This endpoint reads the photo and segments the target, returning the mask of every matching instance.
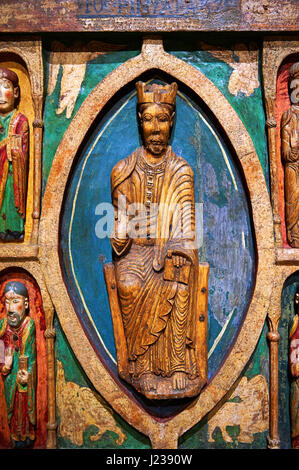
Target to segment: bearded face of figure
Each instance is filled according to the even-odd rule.
[[[0,78],[0,114],[4,115],[9,113],[10,112],[15,108],[15,102],[17,99],[19,95],[19,91],[18,87],[14,87],[13,83],[9,80],[5,78]]]
[[[149,151],[154,156],[158,157],[165,152],[168,142],[172,125],[173,123],[174,113],[169,106],[153,103],[154,104],[142,105],[139,113],[139,117],[143,133],[144,145],[147,151]]]
[[[14,328],[19,328],[21,325],[26,315],[26,311],[29,305],[28,298],[21,295],[17,294],[12,290],[5,294],[5,304],[7,316],[7,321],[10,326]]]

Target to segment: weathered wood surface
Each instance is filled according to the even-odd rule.
[[[117,31],[147,32],[164,31],[296,31],[298,23],[298,0],[265,0],[261,1],[253,0],[59,0],[30,0],[1,0],[0,5],[0,32],[12,33],[19,32],[34,32]]]

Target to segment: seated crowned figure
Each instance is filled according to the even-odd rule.
[[[113,252],[113,265],[105,265],[105,276],[111,308],[118,359],[119,375],[149,398],[164,399],[197,395],[206,381],[206,322],[208,267],[206,263],[199,264],[196,237],[195,214],[194,178],[192,169],[184,159],[176,155],[168,144],[175,113],[175,104],[177,89],[177,83],[165,86],[138,82],[136,86],[138,101],[138,115],[143,145],[130,155],[116,164],[111,173],[111,190],[115,216],[113,235],[111,241]]]

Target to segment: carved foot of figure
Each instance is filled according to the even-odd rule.
[[[186,373],[182,372],[175,372],[177,373],[173,374],[172,379],[173,390],[183,390],[186,388],[187,382],[187,377]]]
[[[137,380],[129,381],[138,391],[150,399],[166,399],[191,397],[197,395],[200,391],[203,385],[201,379],[197,378],[192,380],[188,378],[187,374],[183,372],[177,372],[170,377],[161,377],[150,373],[144,374]]]
[[[145,392],[156,391],[157,387],[157,377],[153,374],[149,373],[147,374],[143,374],[140,379],[140,385],[141,387]]]

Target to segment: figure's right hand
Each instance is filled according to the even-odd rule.
[[[5,362],[4,364],[6,368],[10,370],[12,368],[13,360],[13,356],[12,347],[9,347],[5,349]]]

